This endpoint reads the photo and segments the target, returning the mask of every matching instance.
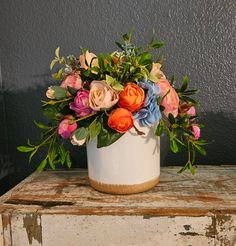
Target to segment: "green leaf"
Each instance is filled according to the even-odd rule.
[[[35,120],[34,119],[34,123],[38,128],[43,129],[51,129],[51,127],[44,124],[40,122],[38,122]]]
[[[59,100],[65,98],[67,93],[66,89],[60,86],[51,86],[51,88],[54,92],[53,95],[55,99]]]
[[[147,52],[143,52],[140,57],[139,64],[142,65],[152,64],[152,57],[151,53]]]
[[[48,159],[50,167],[54,170],[55,170],[55,166],[52,159],[51,160],[50,155]]]
[[[106,75],[106,82],[108,85],[112,85],[116,80],[112,77],[110,75]]]
[[[184,76],[183,78],[183,82],[182,86],[180,90],[182,92],[186,90],[188,86],[189,82],[189,80],[188,76]]]
[[[118,42],[115,42],[118,47],[122,50],[124,50],[123,46]]]
[[[105,69],[104,68],[104,56],[101,52],[98,56],[98,63],[101,70]]]
[[[69,92],[72,96],[76,96],[78,90],[75,89],[69,86],[67,88]]]
[[[71,168],[72,163],[71,159],[70,154],[71,153],[67,152],[66,157],[66,163],[68,168]]]
[[[184,172],[188,167],[188,164],[190,163],[187,162],[184,167],[183,167],[176,173],[180,174]]]
[[[61,68],[57,73],[53,73],[52,75],[53,79],[57,80],[61,80],[62,78],[63,69]]]
[[[201,154],[204,155],[206,155],[206,152],[204,148],[196,144],[194,144],[195,149]]]
[[[97,137],[101,130],[101,123],[96,119],[89,125],[89,129],[90,139],[93,139]]]
[[[53,120],[51,119],[56,119],[57,117],[58,112],[59,114],[59,110],[57,105],[47,105],[42,108],[43,109],[43,113],[48,119]]]
[[[193,163],[189,163],[188,167],[192,175],[196,174],[195,173],[195,169],[192,164]]]
[[[111,145],[113,143],[118,140],[122,135],[123,137],[123,133],[120,133],[115,131],[107,126],[107,119],[105,119],[105,122],[101,117],[101,130],[98,136],[97,141],[97,147],[99,148]]]
[[[174,114],[169,113],[168,116],[169,121],[171,124],[175,124],[175,119],[173,115]]]
[[[124,34],[123,36],[123,40],[126,42],[130,42],[130,36],[128,34]]]
[[[32,158],[35,154],[37,151],[37,149],[36,149],[32,151],[29,157],[29,164],[31,162]]]
[[[78,140],[82,140],[86,138],[87,138],[87,137],[89,134],[89,132],[87,128],[83,127],[79,128],[74,132],[74,134],[76,139]]]
[[[35,148],[34,147],[22,146],[18,146],[17,149],[18,151],[23,152],[30,152],[34,150]]]
[[[58,59],[53,59],[50,64],[50,70],[52,70],[54,66],[58,61]]]
[[[124,86],[122,84],[118,83],[117,83],[113,85],[112,88],[117,91],[118,91],[118,92],[123,90],[124,88]]]
[[[66,152],[63,145],[60,145],[58,149],[59,150],[60,160],[62,165],[64,165],[66,158]]]
[[[175,81],[175,76],[173,75],[170,80],[170,84],[173,85]]]
[[[162,135],[164,128],[163,122],[164,121],[160,120],[155,132],[155,135],[160,136]]]
[[[195,141],[196,144],[202,146],[207,145],[209,144],[205,141],[207,140],[199,140]]]
[[[151,43],[151,47],[155,48],[159,49],[158,48],[162,47],[165,43],[162,41],[155,41]]]
[[[174,138],[172,139],[170,139],[170,146],[171,150],[173,153],[177,153],[179,149],[178,150],[178,146]]]
[[[56,51],[55,49],[55,54],[58,59],[59,57],[59,55],[60,47],[57,47]]]
[[[37,168],[38,173],[39,172],[42,172],[45,167],[47,164],[47,159],[44,159]]]

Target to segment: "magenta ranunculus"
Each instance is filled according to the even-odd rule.
[[[66,139],[71,137],[72,132],[74,132],[77,128],[77,124],[76,122],[72,123],[71,124],[71,120],[74,118],[70,115],[68,116],[66,116],[66,118],[60,122],[58,130],[59,135],[61,135],[61,137]]]
[[[195,140],[198,140],[200,137],[200,130],[199,126],[195,125],[192,125],[191,129],[192,127],[192,131],[194,135]]]
[[[77,116],[79,117],[83,117],[92,113],[93,113],[93,111],[89,106],[89,91],[81,89],[77,92],[76,98],[75,96],[74,101],[73,103],[70,103],[70,109],[74,110],[75,111]]]

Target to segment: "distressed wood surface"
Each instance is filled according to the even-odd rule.
[[[40,174],[34,173],[10,191],[0,198],[0,246],[9,246],[44,245],[48,246],[73,245],[148,245],[180,246],[184,245],[199,246],[210,245],[229,246],[236,245],[236,166],[200,166],[197,170],[196,175],[192,176],[186,173],[182,175],[177,175],[178,167],[165,167],[161,169],[161,181],[156,187],[147,192],[131,195],[111,195],[97,192],[89,186],[86,170],[61,171],[46,171]]]
[[[180,215],[197,216],[202,215],[227,213],[232,214],[236,214],[236,166],[230,166],[226,167],[220,166],[214,167],[210,166],[198,167],[195,177],[188,174],[177,175],[178,167],[172,167],[162,168],[161,175],[161,181],[156,187],[149,191],[143,193],[131,195],[111,195],[98,192],[89,186],[87,174],[87,170],[61,171],[46,171],[40,174],[36,173],[33,174],[5,195],[0,198],[0,212],[6,209],[28,210],[35,209],[44,213],[53,213],[90,215],[94,214],[98,215],[102,214],[111,215],[169,215],[167,216]]]

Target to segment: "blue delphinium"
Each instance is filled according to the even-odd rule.
[[[144,103],[144,107],[138,112],[134,115],[134,118],[139,121],[140,125],[143,126],[148,126],[148,127],[152,126],[161,119],[161,114],[159,106],[157,104],[157,96],[159,95],[160,91],[160,90],[157,84],[156,84],[151,81],[147,80],[143,82],[138,82],[138,85],[143,88],[148,90],[147,91],[146,98]]]

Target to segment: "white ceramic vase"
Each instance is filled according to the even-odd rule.
[[[156,185],[159,181],[160,171],[160,138],[154,135],[154,128],[143,127],[138,128],[146,134],[139,137],[133,128],[114,143],[108,147],[98,148],[95,140],[87,144],[88,171],[90,184],[95,189],[106,193],[119,194],[128,194],[142,192],[150,189]]]

